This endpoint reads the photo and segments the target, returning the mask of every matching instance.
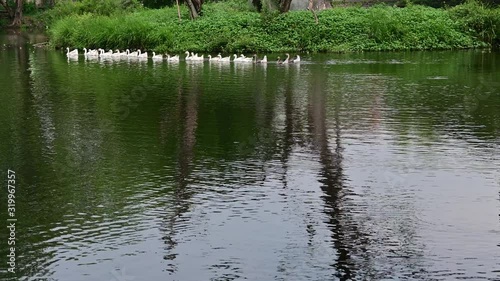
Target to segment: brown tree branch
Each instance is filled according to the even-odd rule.
[[[179,0],[176,0],[177,8],[178,15],[179,21],[180,23],[181,19],[181,15],[180,11]]]
[[[23,13],[22,14],[23,6],[23,0],[16,0],[16,8],[14,13],[14,17],[13,22],[9,25],[12,27],[20,27],[22,23],[22,19]]]
[[[285,13],[289,11],[290,9],[290,7],[292,0],[280,0],[280,9],[281,13]]]
[[[8,4],[6,0],[0,0],[0,5],[3,6],[6,11],[7,11],[9,18],[14,18],[14,14],[12,9],[11,8]]]
[[[200,16],[201,10],[201,9],[203,2],[202,0],[186,0],[190,13],[191,20],[192,19],[194,19]]]
[[[311,11],[315,19],[316,24],[318,24],[319,23],[318,18],[315,12],[314,8],[314,4],[313,1],[315,0],[309,0],[309,4],[307,9]]]

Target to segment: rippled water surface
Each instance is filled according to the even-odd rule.
[[[0,241],[1,280],[302,280],[500,280],[500,169],[500,56],[499,52],[469,51],[304,55],[301,65],[192,63],[167,64],[148,61],[67,61],[63,52],[38,49],[24,43],[38,39],[0,34],[0,139],[1,179],[5,184],[7,168],[17,171],[16,227],[17,274],[6,273],[8,231],[2,226]],[[6,222],[6,183],[1,193],[0,225]]]

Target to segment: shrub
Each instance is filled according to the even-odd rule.
[[[57,2],[53,8],[48,10],[41,15],[41,20],[50,25],[56,21],[72,15],[82,15],[88,13],[99,15],[110,15],[127,11],[139,10],[142,6],[138,0],[82,0],[78,1],[68,0],[63,0]]]
[[[34,14],[37,12],[37,7],[35,3],[33,2],[25,2],[27,3],[23,3],[23,12],[25,15],[29,15]]]
[[[450,10],[438,9],[413,5],[403,8],[384,6],[377,6],[369,8],[353,7],[329,9],[317,13],[319,24],[315,23],[314,17],[307,11],[294,11],[284,14],[269,12],[260,14],[229,2],[219,2],[204,4],[204,16],[194,21],[186,20],[189,16],[186,6],[180,7],[184,20],[179,23],[176,6],[155,10],[142,10],[130,13],[115,13],[111,16],[90,14],[86,8],[87,13],[70,15],[56,22],[50,29],[51,42],[56,46],[91,47],[98,47],[110,49],[138,48],[158,51],[182,52],[186,50],[198,52],[254,52],[268,51],[275,52],[292,51],[331,52],[348,51],[409,50],[471,48],[498,41],[498,10],[481,10],[478,17],[474,10],[478,7],[458,6]],[[85,2],[78,2],[81,6]]]
[[[490,9],[477,1],[473,0],[461,5],[457,6],[449,10],[451,17],[461,24],[463,31],[475,37],[480,40],[489,44],[498,46],[500,42],[500,8]]]

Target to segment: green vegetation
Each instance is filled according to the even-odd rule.
[[[269,12],[257,13],[244,2],[234,2],[204,3],[202,17],[190,22],[187,8],[182,7],[181,12],[183,20],[179,22],[176,6],[155,10],[141,8],[131,12],[114,13],[110,16],[112,9],[78,9],[76,13],[62,12],[63,8],[56,8],[51,11],[54,22],[49,30],[52,44],[56,47],[100,48],[113,49],[138,48],[160,52],[182,52],[186,50],[201,52],[231,52],[235,51],[248,52],[260,51],[272,52],[293,51],[328,52],[398,50],[449,49],[488,47],[499,43],[500,25],[500,8],[488,9],[476,2],[471,2],[448,9],[438,9],[415,5],[409,5],[403,8],[379,5],[368,8],[356,7],[346,7],[330,9],[317,12],[318,25],[310,11],[293,11],[283,14]],[[106,0],[113,3],[121,0]]]
[[[125,13],[134,11],[138,11],[142,8],[142,4],[137,0],[84,0],[80,1],[58,1],[54,7],[38,15],[39,19],[46,24],[50,25],[55,22],[69,16],[89,14],[110,16],[119,13]]]
[[[498,47],[500,44],[500,8],[490,9],[474,1],[472,1],[465,4],[454,7],[449,10],[452,19],[458,22],[462,28],[462,31],[487,44]]]

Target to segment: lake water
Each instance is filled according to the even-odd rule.
[[[500,280],[500,52],[465,51],[304,55],[301,65],[279,65],[273,62],[278,55],[267,54],[271,62],[267,65],[203,63],[154,63],[150,61],[67,61],[64,52],[34,48],[26,43],[44,39],[0,34],[0,164],[2,180],[0,211],[0,280],[180,280]],[[7,169],[16,172],[16,274],[8,273]]]

